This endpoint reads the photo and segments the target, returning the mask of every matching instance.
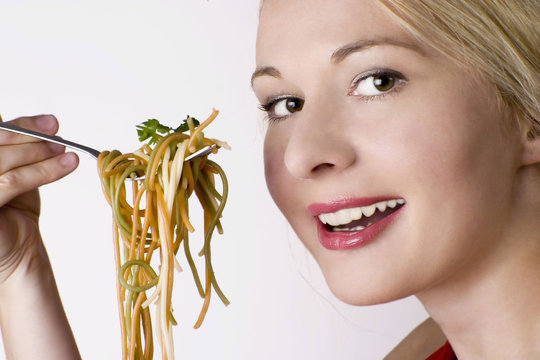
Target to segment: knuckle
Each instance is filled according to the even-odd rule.
[[[52,180],[53,179],[53,175],[50,170],[46,167],[42,165],[38,165],[36,169],[37,171],[37,177],[43,180],[39,182],[48,182]]]
[[[0,176],[0,184],[3,186],[10,188],[16,187],[20,184],[20,180],[18,175],[14,172],[8,172],[1,175]]]

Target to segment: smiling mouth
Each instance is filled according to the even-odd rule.
[[[383,200],[370,205],[343,209],[329,213],[322,213],[318,215],[318,218],[327,230],[331,232],[353,232],[363,230],[400,209],[405,203],[404,199],[398,198],[400,199]]]

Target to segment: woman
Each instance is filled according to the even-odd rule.
[[[415,294],[444,331],[460,359],[540,359],[539,297],[540,214],[540,143],[536,126],[539,116],[538,63],[538,3],[530,1],[445,1],[335,0],[266,0],[262,6],[253,87],[270,119],[265,144],[266,174],[270,193],[302,241],[317,259],[333,292],[344,301],[358,305],[380,303]],[[0,200],[0,237],[3,281],[0,286],[0,320],[9,358],[71,359],[79,357],[56,291],[50,267],[37,230],[38,200],[35,187],[63,177],[75,168],[78,160],[71,154],[62,155],[63,149],[6,133],[0,133]],[[14,120],[18,125],[54,133],[59,125],[51,115]]]
[[[308,250],[315,256],[333,293],[348,304],[363,305],[382,303],[415,294],[445,333],[459,359],[540,359],[540,171],[540,141],[538,134],[540,115],[540,5],[539,1],[469,0],[434,1],[408,0],[267,0],[262,4],[257,42],[257,67],[252,78],[253,88],[269,120],[264,147],[266,180],[272,197]]]

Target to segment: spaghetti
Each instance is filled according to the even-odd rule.
[[[113,235],[117,276],[117,293],[121,327],[123,359],[152,359],[154,351],[153,336],[159,340],[163,359],[174,359],[174,350],[172,338],[172,325],[177,325],[172,313],[171,303],[175,269],[182,270],[176,256],[179,251],[183,251],[198,291],[203,300],[202,308],[194,327],[198,328],[202,323],[209,306],[212,288],[224,304],[230,303],[222,292],[215,278],[211,260],[211,237],[215,230],[222,234],[220,218],[227,199],[228,189],[227,179],[221,167],[206,156],[184,161],[185,157],[205,146],[215,144],[219,147],[228,147],[226,143],[204,137],[202,130],[216,118],[218,111],[214,110],[208,119],[195,128],[194,119],[189,117],[185,120],[189,133],[175,132],[156,137],[157,142],[153,148],[147,143],[134,153],[122,154],[117,150],[102,152],[98,159],[98,169],[105,197],[111,206],[113,215]],[[202,282],[190,249],[190,236],[195,230],[189,219],[189,199],[194,193],[202,207],[204,215],[204,240],[199,255],[204,257],[205,278]],[[157,305],[153,324],[149,309],[151,303]],[[216,190],[215,177],[220,179],[222,191]],[[125,181],[130,177],[143,177],[144,181]]]

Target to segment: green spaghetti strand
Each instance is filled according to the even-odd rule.
[[[133,173],[140,171],[145,170],[146,166],[142,165],[133,165],[124,170],[118,181],[119,186],[114,189],[114,200],[112,200],[113,215],[120,229],[126,237],[131,237],[132,222],[132,218],[127,219],[124,215],[120,213],[120,196],[123,188],[125,191],[125,180]]]
[[[206,202],[209,206],[210,211],[212,219],[215,215],[216,211],[214,208],[214,203],[210,199],[212,195],[212,191],[218,193],[214,186],[209,185],[209,183],[205,180],[205,176],[200,177],[201,190],[200,195]],[[222,215],[220,215],[216,224],[217,230],[218,228],[218,233],[222,234],[223,230],[220,219]],[[219,203],[223,200],[221,195],[219,195]],[[201,172],[201,175],[204,175],[204,172]]]
[[[186,227],[184,225],[182,231],[184,252],[190,268],[198,291],[201,297],[204,297],[204,291],[197,269],[193,260],[189,246],[189,233]],[[189,199],[186,195],[183,200],[186,211],[187,213],[188,209]],[[179,210],[177,211],[177,223],[181,223],[182,221],[180,217]],[[178,209],[180,204],[181,199],[177,198],[178,203],[177,208]]]
[[[202,183],[204,188],[208,190],[211,195],[215,197],[218,201],[222,201],[222,195],[216,190],[214,186],[211,186],[211,182],[209,181],[209,177],[207,173],[203,171],[202,174],[200,182]]]
[[[222,168],[216,163],[208,159],[207,164],[214,168],[218,173],[221,179],[223,185],[222,200],[219,205],[215,215],[210,223],[209,228],[205,235],[204,248],[205,260],[207,268],[213,287],[223,303],[226,305],[230,304],[229,300],[225,296],[219,286],[215,277],[211,261],[210,244],[211,236],[222,213],[226,203],[228,195],[228,182],[225,174]]]
[[[101,173],[104,173],[105,170],[112,160],[122,154],[117,150],[113,150],[106,155],[103,161],[103,164],[101,169]],[[111,189],[111,182],[108,177],[102,177],[102,183],[105,190],[106,188],[109,195],[109,197],[112,193],[110,189]]]
[[[157,285],[159,281],[159,276],[155,272],[151,266],[147,263],[141,260],[129,260],[122,265],[118,271],[118,279],[122,286],[132,292],[137,293],[145,291]],[[130,284],[124,279],[124,275],[127,269],[134,266],[139,266],[144,268],[152,278],[150,282],[144,285],[136,285]]]

